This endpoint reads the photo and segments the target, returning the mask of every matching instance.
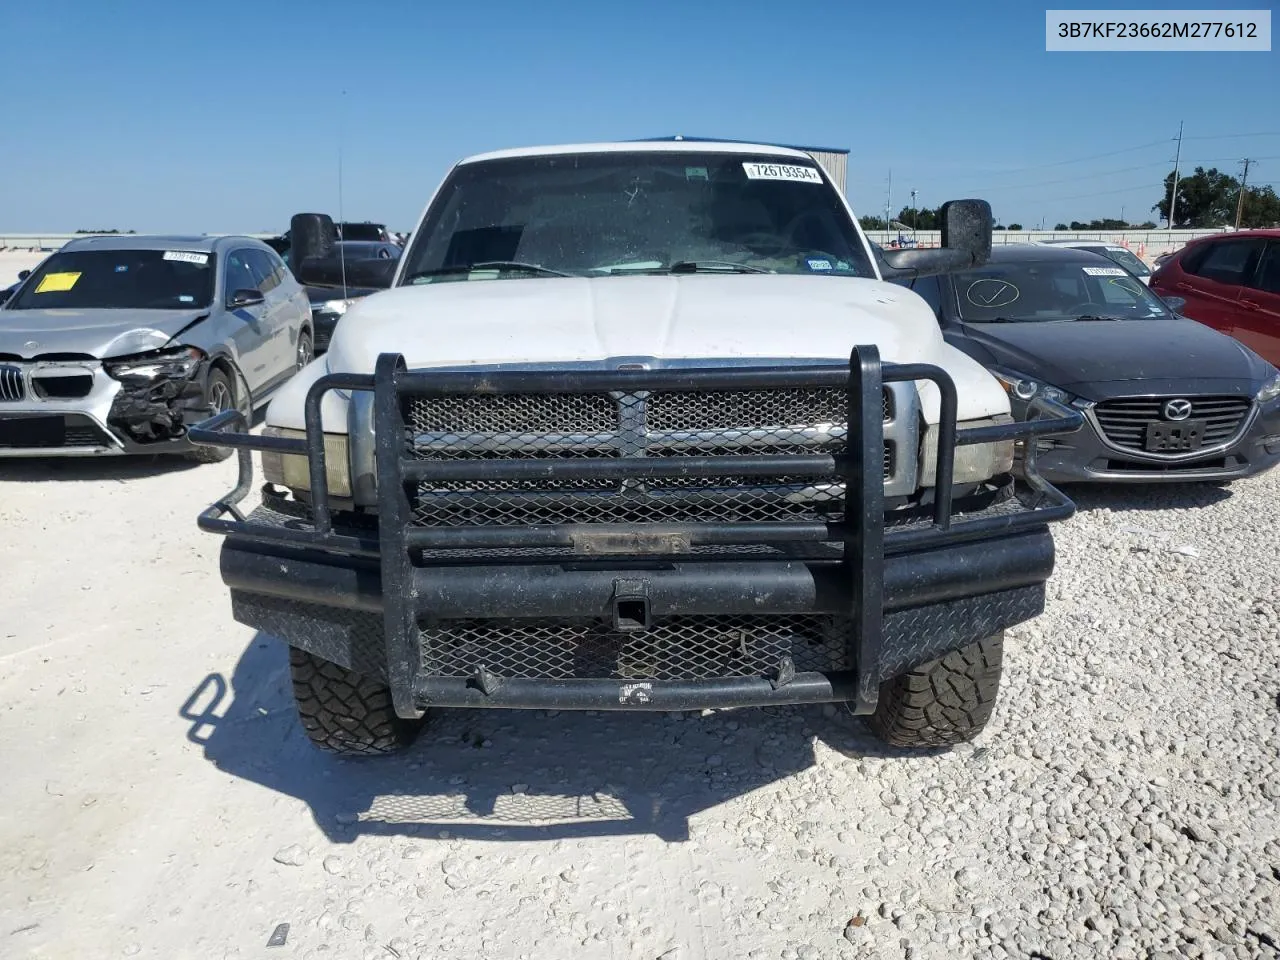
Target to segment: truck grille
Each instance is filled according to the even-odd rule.
[[[1137,451],[1144,451],[1147,426],[1154,422],[1167,422],[1163,414],[1164,405],[1171,397],[1127,398],[1100,402],[1094,408],[1094,414],[1105,437],[1116,446]],[[1204,420],[1207,427],[1201,444],[1205,447],[1219,446],[1235,438],[1251,408],[1251,401],[1245,398],[1225,396],[1189,397],[1192,407],[1189,419]]]
[[[610,394],[477,395],[411,399],[407,420],[416,457],[434,460],[600,458],[810,454],[842,451],[846,434],[847,395],[843,389],[806,389]],[[740,521],[837,520],[843,513],[843,485],[832,477],[810,479],[724,476],[639,481],[549,480],[429,482],[419,487],[413,516],[418,524],[451,526],[535,523],[611,523]],[[882,469],[887,482],[896,464],[894,441],[885,440]],[[887,422],[894,411],[892,392],[885,389],[882,411]]]
[[[565,619],[485,620],[451,620],[424,627],[421,632],[421,668],[428,676],[461,678],[474,676],[481,667],[507,678],[659,680],[697,680],[724,677],[768,677],[783,656],[791,657],[798,672],[851,669],[848,638],[851,625],[847,618],[817,615],[740,616],[734,615],[692,615],[666,618],[643,632],[617,632],[601,621]]]
[[[22,401],[25,397],[25,387],[21,367],[5,364],[0,364],[0,402]]]

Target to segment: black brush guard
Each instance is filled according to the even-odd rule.
[[[1039,614],[1053,556],[1047,523],[1071,516],[1075,505],[1036,472],[1036,438],[1079,430],[1083,415],[1051,400],[1036,400],[1030,421],[957,429],[957,389],[944,369],[926,364],[881,365],[875,346],[854,348],[849,365],[553,372],[442,372],[408,370],[401,355],[381,354],[373,375],[334,373],[316,380],[305,399],[306,439],[249,435],[242,412],[229,410],[189,429],[192,442],[237,449],[240,478],[234,490],[199,514],[200,529],[230,537],[223,550],[223,576],[235,595],[272,599],[254,625],[276,625],[290,603],[332,609],[336,621],[364,617],[365,670],[386,677],[399,715],[419,717],[426,705],[580,709],[673,709],[847,700],[856,714],[874,712],[880,683],[948,649],[920,637],[939,621],[966,622],[975,631],[999,629]],[[477,396],[795,389],[844,389],[848,408],[847,440],[841,452],[620,458],[423,460],[414,456],[407,420],[410,399]],[[433,676],[423,668],[421,621],[427,617],[483,618],[493,605],[496,623],[572,608],[574,614],[600,617],[623,630],[688,611],[835,614],[848,619],[848,670],[798,672],[784,655],[770,675],[655,680],[508,677],[481,664],[469,678]],[[434,526],[413,521],[413,501],[423,481],[652,480],[727,476],[843,480],[843,518],[801,521]],[[882,383],[922,380],[935,384],[941,397],[934,503],[925,521],[886,528],[883,477]],[[376,532],[334,523],[320,415],[322,397],[330,390],[373,392],[378,515]],[[1023,474],[1031,490],[1003,510],[953,517],[953,465],[956,445],[1021,441]],[[265,524],[244,516],[238,508],[253,487],[252,450],[306,456],[312,495],[307,522]],[[835,544],[842,556],[826,562],[677,562],[671,543],[683,549]],[[556,579],[563,556],[541,566],[522,557],[496,562],[418,565],[424,551],[566,549],[579,560],[596,550],[610,555],[571,565]],[[384,665],[368,624],[380,613]]]

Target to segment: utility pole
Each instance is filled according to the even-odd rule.
[[[918,209],[916,204],[917,190],[913,189],[910,192],[913,215],[913,222],[912,226],[913,232],[918,232]]]
[[[1180,158],[1180,150],[1183,133],[1183,121],[1180,121],[1179,132],[1177,139],[1177,147],[1171,191],[1168,220],[1168,229],[1172,230],[1174,226],[1174,218],[1176,203],[1176,194],[1178,185]]]
[[[1241,162],[1243,166],[1243,172],[1240,184],[1237,208],[1235,222],[1235,229],[1239,230],[1241,226],[1244,199],[1245,199],[1248,172],[1250,166],[1253,161],[1249,158],[1244,158]]]
[[[885,213],[885,225],[887,231],[891,221],[892,187],[892,171],[889,169]]]

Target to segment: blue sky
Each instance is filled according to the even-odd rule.
[[[1185,121],[1184,165],[1207,161],[1236,173],[1238,157],[1258,158],[1249,179],[1280,184],[1280,53],[1045,53],[1044,4],[687,2],[605,3],[407,0],[267,0],[229,4],[80,0],[0,3],[0,232],[90,228],[226,232],[283,230],[291,213],[307,208],[336,213],[339,129],[344,133],[344,214],[409,229],[451,162],[467,154],[505,146],[681,134],[849,147],[849,196],[860,214],[883,213],[890,169],[895,213],[916,189],[922,206],[965,195],[989,198],[998,219],[1031,225],[1106,216],[1146,219],[1172,158],[1179,120]]]

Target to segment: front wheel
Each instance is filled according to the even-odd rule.
[[[980,734],[993,713],[1001,675],[1004,631],[917,667],[903,675],[884,682],[881,686],[877,709],[868,719],[869,726],[882,739],[894,746],[927,748],[944,747],[972,740]]]
[[[327,752],[342,756],[373,756],[393,753],[410,744],[423,725],[423,720],[406,720],[395,713],[389,687],[291,645],[289,652],[293,692],[303,730],[314,745]]]
[[[235,407],[235,394],[231,382],[222,370],[215,369],[210,371],[205,391],[205,398],[208,404],[210,417]],[[202,463],[213,463],[225,460],[235,452],[230,447],[218,447],[199,445],[187,455],[191,460]]]
[[[296,366],[299,371],[308,365],[314,357],[314,344],[312,336],[309,330],[304,329],[300,331],[297,343],[296,356]]]

